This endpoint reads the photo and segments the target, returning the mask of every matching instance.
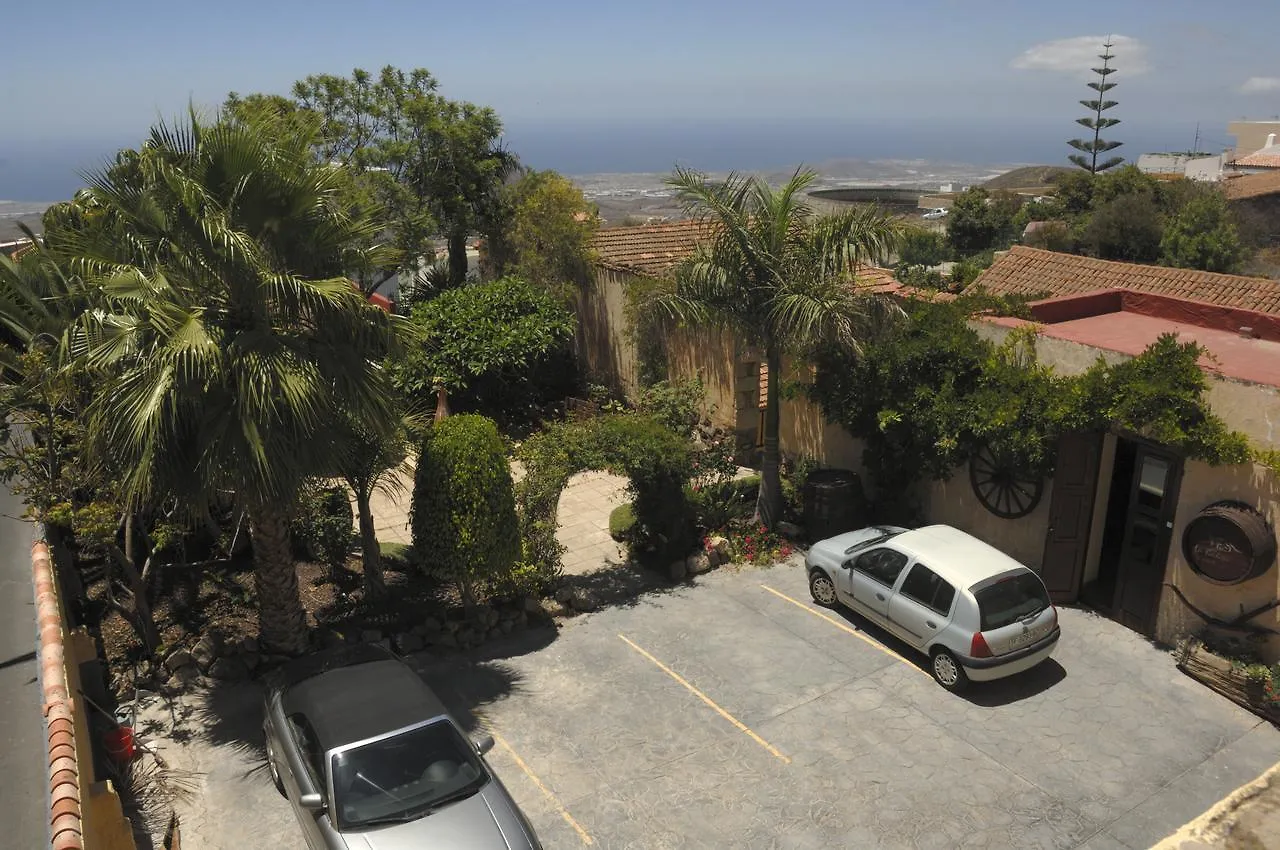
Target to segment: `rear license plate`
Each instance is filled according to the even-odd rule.
[[[1008,644],[1010,649],[1018,648],[1032,643],[1038,636],[1036,632],[1030,631],[1026,631],[1009,639]]]

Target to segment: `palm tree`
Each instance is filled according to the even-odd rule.
[[[691,257],[677,268],[674,289],[657,297],[656,307],[685,324],[723,326],[744,342],[763,351],[768,370],[761,482],[757,503],[757,519],[770,529],[782,517],[779,440],[779,393],[784,355],[805,355],[821,344],[834,344],[855,350],[876,321],[896,309],[888,300],[859,290],[853,278],[858,267],[888,255],[900,241],[901,227],[897,221],[876,207],[858,207],[837,215],[815,216],[802,195],[818,175],[802,167],[777,191],[761,178],[731,173],[725,180],[714,183],[698,172],[677,168],[670,181],[686,211],[705,227],[705,238]]]
[[[87,313],[79,324],[74,352],[105,377],[87,420],[93,447],[123,468],[124,497],[141,504],[159,493],[181,493],[194,506],[232,492],[250,519],[261,637],[270,650],[294,654],[306,649],[306,626],[289,542],[288,517],[304,479],[335,473],[343,447],[333,425],[350,420],[377,435],[395,422],[390,390],[380,363],[395,348],[399,320],[368,304],[343,272],[383,261],[370,255],[379,223],[347,214],[339,205],[340,169],[314,162],[309,139],[269,121],[204,123],[193,114],[183,127],[157,126],[142,149],[121,154],[114,166],[93,177],[54,241],[96,288],[101,307]]]

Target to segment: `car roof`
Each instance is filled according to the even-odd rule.
[[[933,525],[905,532],[893,538],[885,544],[912,555],[930,569],[954,585],[966,589],[987,579],[1014,570],[1028,568],[1008,555],[967,533],[946,525]]]
[[[314,730],[321,748],[326,751],[398,730],[447,713],[445,706],[415,672],[404,663],[390,656],[324,669],[317,674],[296,682],[282,693],[282,706],[286,716],[301,712]]]

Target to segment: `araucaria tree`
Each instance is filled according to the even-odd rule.
[[[123,152],[72,205],[80,226],[56,240],[93,288],[97,308],[79,321],[77,352],[102,380],[86,421],[90,447],[122,469],[122,494],[130,503],[146,503],[158,493],[176,493],[195,506],[232,492],[250,519],[261,638],[272,651],[298,654],[307,648],[306,626],[289,539],[289,514],[305,479],[334,473],[343,447],[334,439],[335,425],[351,420],[377,434],[390,429],[395,421],[391,390],[381,363],[397,346],[397,319],[368,304],[345,274],[376,260],[371,246],[381,224],[349,214],[337,201],[342,169],[316,162],[309,138],[270,120],[204,122],[193,116],[184,126],[157,126],[142,149]]]
[[[1097,57],[1103,60],[1102,66],[1091,69],[1100,79],[1087,85],[1097,93],[1096,99],[1080,100],[1081,105],[1092,111],[1092,115],[1077,119],[1077,123],[1093,131],[1093,139],[1072,139],[1067,144],[1081,153],[1068,155],[1073,164],[1094,174],[1110,169],[1124,161],[1123,157],[1115,156],[1099,162],[1099,156],[1121,146],[1123,142],[1102,140],[1101,132],[1120,123],[1120,119],[1103,117],[1103,113],[1115,107],[1118,102],[1107,98],[1106,93],[1118,85],[1107,78],[1118,70],[1110,66],[1112,41],[1108,38],[1104,45],[1104,52]]]
[[[779,439],[780,399],[784,355],[806,355],[825,343],[856,351],[874,321],[895,309],[888,301],[857,288],[855,270],[890,253],[900,242],[901,226],[894,218],[874,207],[858,207],[833,216],[815,216],[803,197],[817,173],[801,168],[778,190],[760,178],[731,174],[722,181],[712,181],[700,173],[678,168],[669,181],[687,211],[705,227],[705,239],[690,259],[677,268],[673,288],[654,297],[652,307],[681,322],[696,325],[717,325],[732,331],[740,341],[763,351],[768,370],[761,482],[757,503],[757,519],[771,529],[782,516]]]

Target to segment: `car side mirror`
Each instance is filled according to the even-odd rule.
[[[487,734],[473,741],[475,748],[480,755],[488,753],[495,745],[495,740],[493,736]]]
[[[314,812],[321,812],[325,810],[326,806],[322,795],[317,792],[311,792],[309,793],[302,793],[299,797],[299,805],[304,809]]]

